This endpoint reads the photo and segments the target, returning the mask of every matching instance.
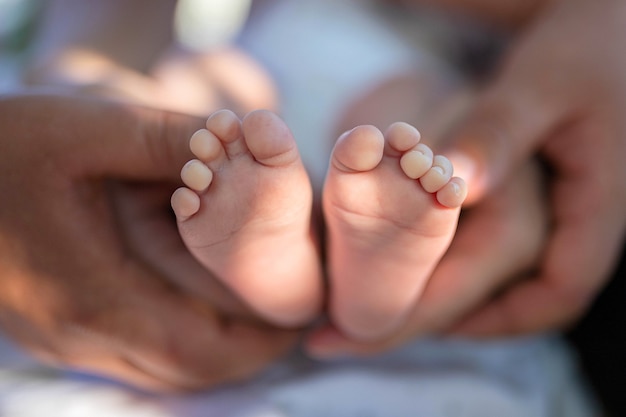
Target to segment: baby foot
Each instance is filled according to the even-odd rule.
[[[213,272],[258,313],[266,319],[278,325],[295,326],[307,323],[319,312],[322,296],[322,279],[317,248],[311,230],[312,189],[291,133],[283,121],[269,111],[257,111],[250,113],[241,121],[234,113],[224,110],[211,115],[206,124],[208,128],[195,132],[190,141],[190,148],[197,158],[188,162],[182,170],[181,177],[187,187],[180,188],[172,195],[172,206],[176,215],[180,233],[189,250],[207,268]]]
[[[360,340],[372,340],[385,337],[400,325],[420,295],[433,269],[448,247],[454,234],[462,202],[466,194],[466,184],[461,178],[452,178],[452,167],[447,158],[434,154],[426,145],[419,143],[420,135],[416,129],[406,123],[395,123],[383,134],[373,126],[360,126],[342,135],[338,140],[334,148],[323,194],[323,208],[329,234],[328,264],[331,289],[330,302],[330,315],[336,326],[348,336]]]

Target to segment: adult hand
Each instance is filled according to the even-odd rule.
[[[455,168],[470,184],[469,204],[476,204],[461,223],[453,244],[432,277],[420,302],[404,329],[388,340],[368,345],[354,343],[327,329],[313,335],[309,345],[312,351],[327,354],[358,352],[370,353],[394,346],[412,337],[456,325],[455,332],[476,336],[506,336],[558,328],[570,323],[582,314],[607,279],[619,253],[626,227],[626,121],[622,114],[626,106],[626,56],[619,50],[625,35],[626,3],[616,0],[590,1],[574,0],[554,4],[513,46],[498,75],[487,87],[452,138],[457,143]],[[552,224],[543,247],[538,239],[540,227],[525,214],[529,204],[512,176],[532,154],[540,154],[551,170],[547,186]],[[503,285],[532,265],[529,261],[543,248],[535,273],[509,285],[503,291]]]
[[[173,231],[162,227],[166,218],[154,213],[143,223],[132,223],[133,217],[149,206],[158,187],[144,188],[136,200],[125,199],[134,183],[147,182],[158,184],[177,181],[180,168],[190,157],[186,139],[203,124],[200,119],[91,99],[54,96],[19,96],[0,98],[0,194],[4,197],[0,209],[0,326],[8,335],[42,359],[52,364],[98,372],[150,389],[194,389],[247,376],[281,354],[293,344],[296,334],[267,328],[242,320],[225,318],[209,304],[189,294],[190,278],[185,274],[200,275]],[[143,229],[155,242],[146,248],[136,234]],[[149,260],[159,251],[173,254],[153,263]]]
[[[619,255],[626,229],[626,119],[622,116],[626,105],[626,60],[621,41],[626,35],[626,3],[618,0],[588,1],[558,1],[517,43],[498,76],[484,93],[456,136],[460,151],[476,162],[473,200],[477,200],[509,178],[512,170],[533,153],[540,153],[551,170],[548,187],[552,225],[536,276],[512,287],[466,320],[457,330],[465,334],[488,336],[519,334],[559,328],[571,323],[582,314],[609,277]]]

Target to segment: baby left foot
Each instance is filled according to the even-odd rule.
[[[221,111],[213,114],[207,121],[207,128],[196,133],[190,140],[190,149],[199,158],[189,162],[182,170],[182,180],[188,186],[178,189],[172,197],[172,207],[177,217],[180,234],[191,253],[208,269],[215,273],[237,295],[262,316],[273,323],[285,326],[299,326],[307,323],[317,315],[322,301],[322,279],[316,243],[311,232],[312,189],[289,128],[274,114],[267,111],[256,111],[248,114],[242,121],[232,112]]]

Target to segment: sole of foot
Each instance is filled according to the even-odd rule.
[[[190,149],[197,159],[190,160],[181,170],[181,178],[186,187],[179,188],[172,196],[171,203],[176,216],[181,237],[193,255],[228,286],[261,317],[277,325],[294,327],[306,324],[318,314],[322,300],[322,278],[317,246],[311,231],[312,189],[291,132],[281,119],[271,112],[262,110],[250,113],[241,120],[232,112],[223,110],[210,115],[205,128],[195,133],[190,140]]]
[[[393,123],[384,134],[374,126],[360,126],[342,135],[335,144],[323,194],[323,208],[329,238],[327,247],[328,269],[330,284],[330,316],[335,326],[347,336],[357,340],[368,341],[382,339],[399,327],[418,299],[434,268],[449,246],[457,225],[461,205],[468,191],[464,180],[452,176],[452,165],[445,157],[433,154],[430,148],[420,142],[420,134],[415,128],[405,123]]]

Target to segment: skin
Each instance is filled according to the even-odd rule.
[[[195,133],[189,142],[190,148],[197,158],[188,162],[182,169],[181,177],[186,186],[176,190],[171,199],[172,207],[177,218],[179,231],[188,249],[207,269],[212,271],[262,317],[272,323],[286,327],[306,326],[320,314],[323,295],[322,273],[318,247],[311,222],[312,188],[290,130],[279,117],[267,110],[259,110],[248,114],[241,120],[232,112],[224,110],[213,113],[206,122],[206,128]]]
[[[325,358],[349,354],[368,355],[392,349],[420,336],[444,333],[473,311],[483,305],[491,298],[494,292],[516,281],[527,278],[527,273],[538,260],[547,228],[543,196],[536,186],[538,179],[536,169],[529,165],[507,184],[491,196],[484,199],[476,209],[463,211],[458,229],[447,252],[431,276],[420,298],[409,314],[403,326],[386,338],[371,344],[349,338],[332,327],[323,327],[310,334],[307,340],[308,351],[316,357]]]
[[[275,86],[266,71],[253,59],[235,47],[222,47],[207,53],[187,51],[176,45],[172,38],[172,22],[176,4],[175,0],[134,1],[114,0],[104,2],[96,0],[52,0],[45,3],[45,9],[32,44],[32,52],[23,78],[26,84],[61,87],[67,90],[100,96],[120,98],[151,107],[204,116],[220,108],[229,108],[242,115],[258,108],[274,109],[277,105]]]
[[[423,299],[405,328],[383,343],[373,345],[353,344],[337,338],[326,344],[326,350],[358,351],[373,351],[398,344],[417,335],[456,328],[460,333],[483,336],[509,335],[559,327],[571,322],[582,313],[604,283],[613,264],[624,235],[624,169],[618,158],[624,154],[624,124],[616,110],[624,107],[624,59],[609,40],[623,38],[623,3],[613,0],[593,2],[563,1],[509,2],[506,13],[500,12],[502,2],[491,0],[462,1],[446,0],[445,4],[452,9],[472,8],[476,14],[505,26],[525,29],[508,54],[498,76],[488,84],[473,110],[453,136],[461,155],[455,162],[458,172],[470,182],[469,203],[477,203],[461,225],[456,239],[425,291]],[[513,191],[508,187],[498,188],[529,155],[539,153],[551,164],[550,210],[554,223],[546,238],[532,217],[519,211],[535,196],[522,184]],[[472,282],[472,291],[459,292],[459,297],[449,297],[450,289],[467,287]],[[485,230],[493,231],[488,242],[478,238]],[[533,265],[539,265],[537,274],[524,273]],[[467,163],[464,172],[458,160]],[[509,248],[516,248],[514,257]],[[546,254],[539,261],[538,253]]]
[[[338,140],[334,148],[323,192],[324,217],[327,230],[327,267],[329,283],[329,313],[332,323],[352,339],[367,341],[384,339],[398,328],[416,303],[434,267],[448,247],[453,237],[466,188],[462,178],[452,178],[452,167],[445,157],[435,154],[425,145],[420,142],[420,133],[408,123],[397,122],[383,132],[370,125],[359,126],[343,134]]]
[[[496,77],[486,87],[465,119],[451,136],[457,155],[452,158],[458,173],[469,182],[468,203],[474,204],[466,220],[461,224],[453,245],[435,272],[421,302],[406,327],[388,340],[375,344],[354,343],[330,331],[319,332],[310,339],[309,348],[320,355],[334,355],[340,353],[371,353],[392,347],[418,335],[438,331],[448,331],[476,337],[508,336],[561,328],[575,321],[587,308],[610,275],[624,240],[626,220],[626,167],[622,162],[626,151],[626,124],[622,114],[626,104],[626,60],[617,48],[625,34],[626,3],[612,0],[593,2],[575,0],[556,3],[545,10],[514,44],[506,56]],[[551,226],[545,238],[537,239],[531,216],[523,216],[516,207],[528,207],[528,186],[516,187],[519,192],[499,187],[533,154],[540,154],[551,168],[547,189]],[[535,261],[535,271],[519,276],[528,266],[526,258],[538,249],[542,256]],[[469,280],[475,288],[454,298],[446,289],[466,288]],[[493,231],[489,239],[475,239],[486,230]]]
[[[247,377],[285,352],[294,342],[296,334],[265,327],[221,312],[222,308],[201,298],[210,290],[190,292],[212,278],[195,263],[182,245],[169,211],[161,210],[177,181],[179,167],[191,157],[186,140],[201,124],[203,120],[99,100],[56,96],[24,95],[0,98],[0,125],[2,140],[0,155],[0,192],[4,197],[0,212],[0,327],[14,340],[41,359],[53,365],[91,371],[117,378],[143,388],[161,390],[199,388]],[[144,211],[152,214],[129,230],[123,229]],[[137,200],[125,198],[126,186],[139,191]],[[164,203],[154,189],[159,183],[166,190]],[[157,263],[152,261],[166,251],[169,255]],[[144,181],[152,184],[145,189],[140,186]],[[159,227],[169,222],[171,229]]]
[[[122,95],[134,95],[126,86],[149,91],[153,95],[157,92],[145,75],[171,42],[172,18],[176,4],[175,0],[141,0],[129,2],[123,0],[99,1],[54,0],[46,3],[43,15],[32,43],[32,52],[25,77],[29,83],[63,86],[74,86],[80,83],[85,88],[101,90],[103,85]],[[137,99],[142,99],[145,93],[136,93]]]
[[[478,199],[500,184],[502,179],[529,154],[539,153],[554,171],[549,179],[550,210],[554,223],[546,241],[545,254],[533,279],[515,287],[467,320],[461,331],[480,335],[525,333],[561,327],[571,322],[581,315],[607,280],[616,263],[623,242],[626,225],[626,166],[622,163],[626,150],[626,125],[622,113],[626,100],[626,58],[616,49],[626,32],[623,22],[626,17],[626,5],[622,2],[609,0],[600,2],[573,1],[560,3],[548,11],[528,32],[508,57],[499,76],[482,96],[462,128],[455,136],[459,151],[474,158],[478,167],[474,199]],[[500,121],[495,130],[485,131],[485,123],[487,119]],[[563,68],[576,68],[571,73]]]

